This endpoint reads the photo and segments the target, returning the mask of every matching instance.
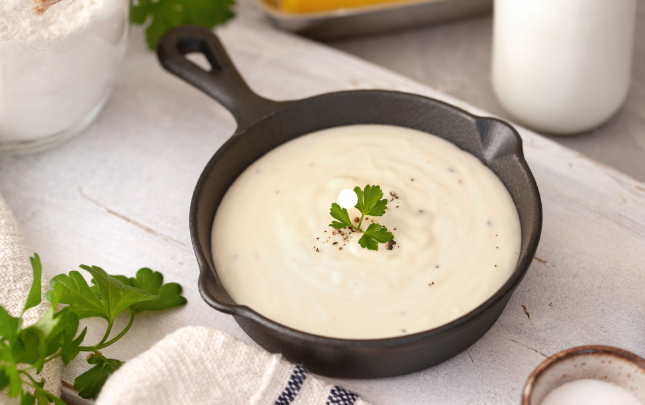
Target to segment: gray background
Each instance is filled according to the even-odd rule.
[[[407,76],[506,119],[510,119],[496,99],[490,81],[490,72],[492,33],[492,15],[485,15],[441,25],[330,41],[327,44]],[[641,181],[645,180],[645,1],[639,0],[638,5],[631,88],[624,105],[612,119],[597,129],[571,137],[549,137],[565,145],[619,170]]]

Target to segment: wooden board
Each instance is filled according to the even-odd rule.
[[[99,265],[110,272],[131,275],[144,265],[163,272],[168,280],[183,284],[188,306],[161,314],[140,314],[127,336],[104,353],[127,361],[173,331],[184,325],[203,325],[225,331],[245,341],[250,341],[231,317],[210,309],[197,294],[197,268],[189,238],[188,211],[194,185],[207,160],[236,128],[231,115],[218,104],[161,69],[154,55],[145,49],[140,29],[133,29],[131,46],[120,72],[113,97],[95,124],[85,134],[47,153],[0,159],[0,190],[14,212],[31,248],[41,255],[47,277],[72,270],[81,263]],[[378,380],[348,380],[336,381],[374,404],[517,404],[526,377],[546,357],[565,348],[585,344],[609,344],[645,355],[645,271],[645,185],[528,131],[521,129],[527,158],[542,192],[544,208],[543,236],[534,263],[495,326],[473,347],[439,366],[408,376]],[[277,99],[299,98],[333,90],[378,88],[412,92],[440,99],[485,116],[482,111],[358,59],[267,27],[251,10],[241,10],[239,19],[218,32],[251,87],[266,97]],[[77,360],[63,372],[68,384],[87,366]],[[88,341],[98,340],[104,331],[101,321],[91,321]],[[127,320],[122,318],[114,329],[117,333]],[[70,389],[66,398],[73,401]]]

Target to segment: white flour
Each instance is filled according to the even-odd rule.
[[[32,141],[55,136],[66,137],[83,129],[99,112],[111,92],[113,79],[127,42],[129,0],[63,0],[54,4],[39,17],[32,13],[32,0],[0,0],[0,149],[6,149],[7,143]]]
[[[75,29],[83,26],[92,19],[103,5],[104,0],[64,0],[52,5],[42,16],[35,16],[32,12],[33,4],[31,0],[0,0],[0,44],[11,42],[18,43],[26,43],[37,38],[48,40],[63,37]]]

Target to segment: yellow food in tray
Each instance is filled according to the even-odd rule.
[[[292,13],[307,13],[333,10],[340,9],[353,8],[370,5],[388,3],[396,3],[410,0],[273,0],[272,2],[282,11]]]

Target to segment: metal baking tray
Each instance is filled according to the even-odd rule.
[[[330,39],[362,34],[367,34],[441,22],[489,12],[492,8],[493,0],[413,0],[402,2],[384,3],[367,6],[311,13],[287,13],[278,9],[275,4],[275,0],[254,0],[268,18],[278,27],[316,39]]]

